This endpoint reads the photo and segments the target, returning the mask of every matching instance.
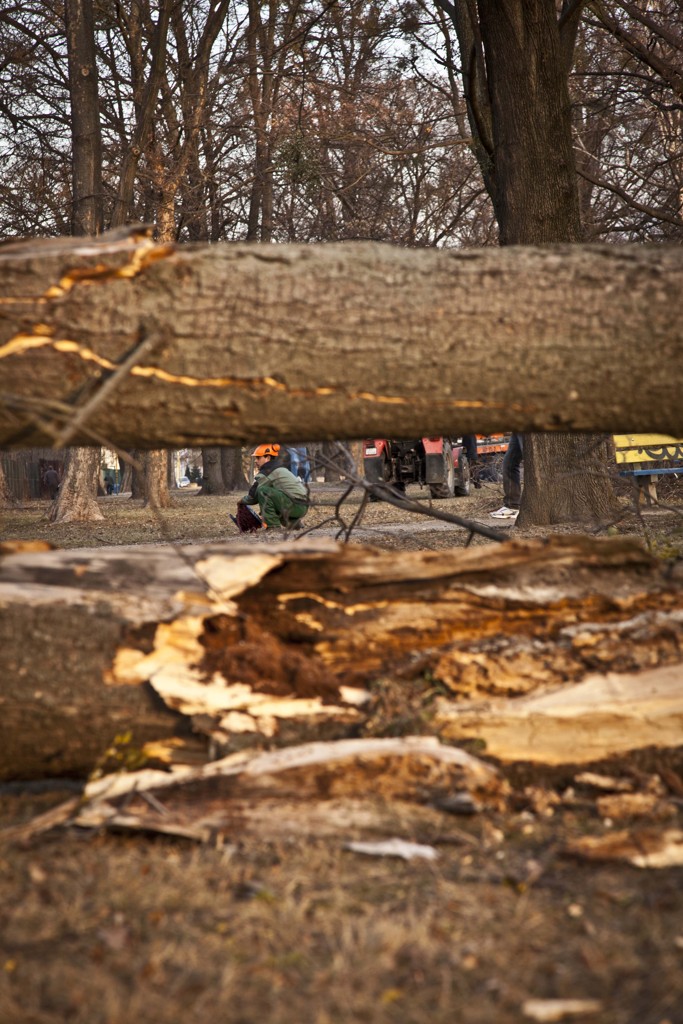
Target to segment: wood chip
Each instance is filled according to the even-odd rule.
[[[393,838],[388,840],[373,842],[358,841],[345,843],[343,848],[350,851],[367,855],[385,857],[398,857],[406,860],[419,859],[435,860],[438,856],[438,852],[434,847],[407,841],[399,838]]]
[[[529,999],[522,1005],[522,1011],[525,1016],[542,1024],[549,1024],[572,1017],[577,1017],[599,1013],[602,1009],[602,1004],[599,1000],[587,999]]]
[[[602,836],[590,836],[577,839],[567,844],[564,850],[566,854],[592,861],[623,861],[642,868],[663,868],[683,865],[683,831],[676,829],[668,829],[661,831],[654,829],[641,829],[630,831],[624,830],[612,832]]]

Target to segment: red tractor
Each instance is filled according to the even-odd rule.
[[[365,439],[363,448],[365,477],[368,481],[390,485],[404,493],[407,484],[414,483],[428,487],[432,497],[439,499],[469,495],[472,482],[472,469],[466,448],[472,456],[474,435],[470,435],[469,444],[465,446],[463,438],[427,437],[415,440]],[[500,461],[507,448],[507,435],[476,436],[476,460],[474,464],[478,478],[498,479]]]

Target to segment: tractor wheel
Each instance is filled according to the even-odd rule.
[[[471,487],[471,474],[469,461],[464,451],[462,451],[460,456],[455,485],[455,493],[457,496],[466,497],[470,495]]]
[[[429,485],[431,497],[439,499],[452,498],[455,493],[455,472],[453,461],[452,448],[450,442],[444,442],[443,449],[444,471],[443,482]]]

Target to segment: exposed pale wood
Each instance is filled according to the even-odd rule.
[[[683,693],[677,683],[682,653],[683,589],[679,572],[670,572],[632,541],[561,537],[549,542],[514,542],[502,546],[400,554],[322,542],[259,545],[247,543],[176,549],[157,547],[10,553],[0,559],[1,778],[90,773],[108,756],[109,765],[138,763],[141,756],[174,761],[227,751],[265,743],[281,745],[375,733],[394,726],[382,721],[381,688],[391,681],[433,679],[450,698],[430,699],[417,714],[426,729],[454,740],[483,739],[494,756],[555,762],[597,759],[612,751],[678,743],[683,715]]]
[[[137,228],[93,240],[50,240],[0,249],[0,366],[3,406],[0,416],[0,445],[39,445],[59,436],[72,417],[71,406],[89,406],[90,414],[71,442],[91,445],[103,437],[125,447],[234,444],[261,440],[276,431],[279,439],[399,436],[494,430],[683,431],[680,309],[683,305],[683,253],[679,247],[567,246],[456,251],[399,249],[368,243],[307,246],[226,245],[177,247],[155,243]],[[125,361],[131,366],[128,379],[107,385]],[[504,373],[505,366],[530,367],[533,372]]]
[[[683,865],[683,831],[679,829],[662,829],[642,827],[631,830],[620,830],[601,836],[585,836],[569,842],[564,849],[566,854],[594,861],[624,861],[641,868],[668,868]]]
[[[583,763],[646,746],[677,747],[683,739],[683,689],[680,663],[634,673],[593,673],[580,682],[542,695],[490,702],[485,706],[459,707],[444,701],[436,718],[441,734],[456,742],[475,738],[485,743],[489,754],[506,761],[521,760],[547,764]]]

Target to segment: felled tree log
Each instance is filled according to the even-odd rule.
[[[368,243],[315,246],[157,245],[142,229],[130,229],[93,239],[63,239],[4,246],[0,250],[0,377],[0,446],[116,443],[125,448],[233,445],[277,435],[278,439],[401,436],[490,430],[660,431],[683,433],[680,309],[683,305],[683,253],[679,247],[570,246],[468,250],[404,250]],[[506,365],[533,368],[533,373],[501,373]]]
[[[251,745],[280,746],[320,739],[426,731],[453,741],[480,739],[493,757],[578,762],[653,744],[678,745],[683,723],[683,690],[678,683],[682,653],[683,590],[680,570],[665,568],[631,540],[560,539],[440,552],[398,553],[322,542],[275,545],[258,542],[176,549],[159,547],[13,553],[0,558],[1,779],[90,774],[106,757],[128,763],[186,758],[190,729],[203,738],[207,749],[192,751],[199,759]],[[417,704],[401,703],[403,692],[418,693]]]

